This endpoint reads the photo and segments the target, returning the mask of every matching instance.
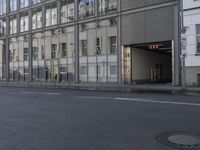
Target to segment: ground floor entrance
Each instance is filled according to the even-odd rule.
[[[124,56],[123,62],[124,82],[127,83],[134,83],[138,84],[147,83],[171,83],[172,81],[173,70],[172,63],[172,42],[170,41],[166,41],[162,42],[156,42],[148,43],[136,44],[125,47],[123,53],[123,58]]]

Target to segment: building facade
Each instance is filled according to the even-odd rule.
[[[31,83],[40,82],[44,83],[48,82],[53,83],[114,83],[122,84],[127,83],[149,83],[171,82],[175,85],[180,85],[180,72],[179,68],[180,62],[179,58],[178,29],[179,22],[178,15],[178,2],[175,0],[145,0],[141,1],[135,0],[0,0],[0,80],[3,82],[24,82]]]
[[[186,72],[186,82],[188,86],[200,86],[200,1],[198,0],[189,1],[187,0],[183,0],[183,25],[185,29],[185,30],[182,35],[182,39],[185,40],[185,50],[186,56],[185,60]]]

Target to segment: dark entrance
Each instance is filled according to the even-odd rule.
[[[132,78],[132,82],[135,83],[167,83],[172,82],[172,42],[170,41],[166,41],[162,42],[155,42],[149,43],[137,44],[133,45],[131,51],[132,55],[131,60],[131,64],[132,72],[131,70]]]

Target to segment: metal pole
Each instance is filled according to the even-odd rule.
[[[182,89],[185,90],[186,90],[187,86],[186,88],[186,67],[185,63],[186,53],[183,53],[183,46],[182,42],[183,42],[181,39],[181,58],[182,66],[181,64],[182,68],[181,67],[182,71],[181,74],[182,72],[182,82],[181,86],[182,84]],[[182,33],[184,26],[184,22],[183,7],[183,0],[180,0],[180,14],[181,24],[181,28],[180,33],[182,38]]]

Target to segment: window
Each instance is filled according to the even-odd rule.
[[[11,16],[10,19],[10,34],[18,33],[17,32],[17,21],[16,16]]]
[[[28,61],[28,48],[24,48],[24,61]]]
[[[80,45],[81,43],[80,47],[81,45],[81,56],[87,56],[87,40],[81,40]]]
[[[20,0],[20,8],[23,8],[28,6],[29,4],[28,5],[29,1],[30,0]]]
[[[36,4],[41,2],[41,0],[32,0],[32,4]]]
[[[52,44],[51,47],[51,57],[52,59],[56,58],[57,46],[56,44]]]
[[[117,66],[115,65],[111,65],[110,68],[110,75],[117,75]]]
[[[117,10],[117,0],[98,0],[98,9],[100,14],[102,14],[115,11]]]
[[[61,52],[61,57],[63,58],[67,56],[67,44],[66,43],[62,43],[60,44]]]
[[[42,27],[42,9],[40,8],[36,9],[33,10],[32,19],[32,29],[34,29],[32,30],[37,29]]]
[[[6,18],[2,18],[1,20],[0,18],[0,36],[6,35]]]
[[[90,17],[88,16],[93,16],[94,14],[94,0],[79,0],[79,17],[81,18]]]
[[[99,56],[101,53],[101,43],[100,38],[97,38],[96,41],[97,53]]]
[[[109,39],[110,43],[110,54],[116,54],[116,52],[117,40],[116,36],[114,36],[110,37],[110,41]]]
[[[11,13],[12,11],[16,11],[17,9],[17,0],[10,0],[10,9]]]
[[[9,61],[11,62],[15,61],[15,52],[16,50],[15,49],[11,49],[9,52]]]
[[[32,58],[33,56],[33,60],[37,60],[38,58],[38,51],[39,51],[38,47],[33,47],[32,52],[33,54]]]
[[[197,45],[197,53],[200,53],[200,24],[198,25],[196,25],[196,31]]]
[[[56,25],[57,23],[57,7],[56,3],[52,3],[52,4],[46,6],[46,16],[45,23],[46,21],[46,26]]]
[[[80,75],[87,75],[87,66],[81,66],[80,69]]]
[[[71,1],[67,0],[62,0],[61,7],[61,23],[64,23],[69,22],[74,20],[74,0],[69,0]]]
[[[6,14],[6,0],[0,0],[0,15]]]
[[[20,32],[28,31],[28,25],[29,27],[28,22],[28,12],[27,12],[20,14]]]

